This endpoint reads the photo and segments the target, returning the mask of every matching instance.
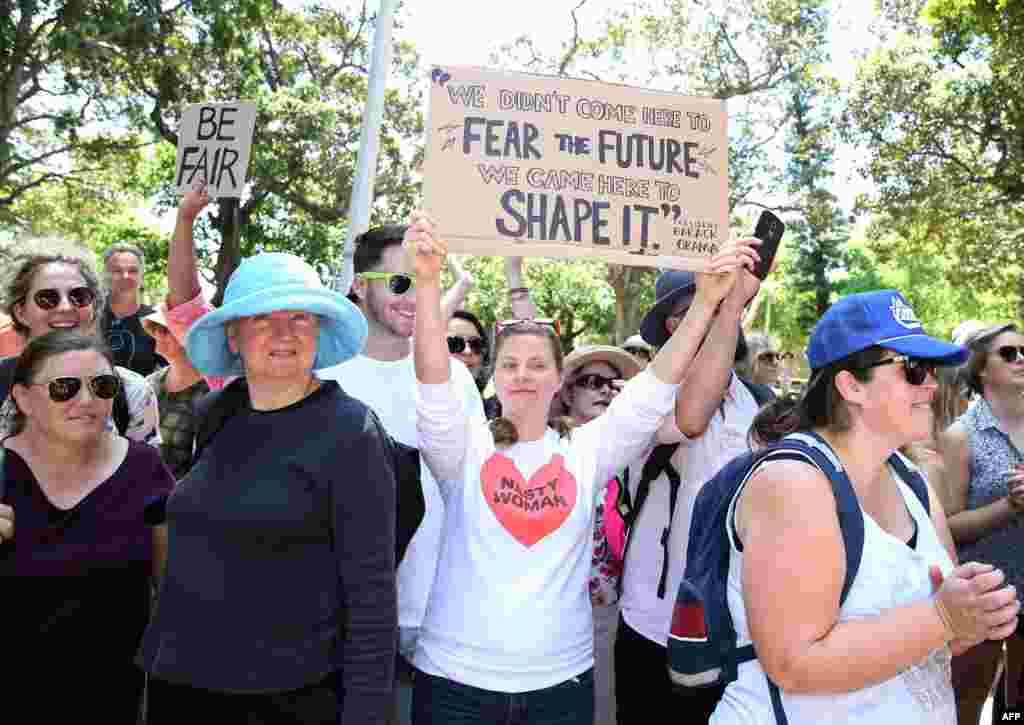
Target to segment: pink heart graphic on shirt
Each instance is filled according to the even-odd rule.
[[[484,497],[501,525],[518,541],[526,547],[531,546],[559,528],[573,510],[577,497],[577,481],[565,467],[563,455],[556,454],[532,475],[528,484],[513,461],[502,453],[494,452],[481,468],[481,484]]]

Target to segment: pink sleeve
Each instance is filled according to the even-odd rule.
[[[184,346],[187,333],[193,323],[201,317],[215,308],[206,300],[201,292],[195,298],[173,308],[167,308],[165,315],[168,327],[179,343]],[[218,376],[203,376],[211,390],[218,390],[224,387],[229,379]]]

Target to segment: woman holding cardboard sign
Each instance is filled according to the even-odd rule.
[[[660,421],[673,407],[676,391],[706,333],[718,302],[731,290],[740,267],[752,267],[759,256],[748,244],[732,244],[711,260],[707,273],[699,275],[697,299],[669,342],[646,370],[629,381],[603,415],[569,432],[549,426],[549,406],[559,390],[563,363],[558,337],[551,323],[517,319],[497,324],[495,385],[505,416],[487,427],[471,425],[459,412],[451,382],[439,283],[447,245],[435,239],[429,219],[416,215],[405,237],[417,274],[415,361],[419,387],[418,410],[421,453],[440,483],[446,503],[446,538],[414,661],[418,672],[414,685],[413,720],[416,725],[505,722],[511,712],[532,725],[591,725],[594,716],[592,611],[588,589],[594,512],[606,481],[650,445]]]

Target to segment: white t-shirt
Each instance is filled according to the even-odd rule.
[[[405,445],[419,447],[416,423],[416,379],[412,355],[397,361],[380,361],[361,354],[343,364],[316,371],[319,378],[337,380],[347,393],[365,403],[375,411],[389,434]],[[421,476],[425,505],[424,519],[410,542],[397,572],[398,617],[401,628],[418,628],[422,623],[435,573],[444,518],[443,503],[436,483],[427,466],[422,465]],[[451,369],[461,415],[466,420],[485,422],[482,401],[472,376],[461,361],[452,359]],[[408,657],[413,652],[404,652]]]
[[[951,653],[949,647],[940,647],[920,662],[883,682],[851,692],[814,695],[780,693],[789,725],[808,725],[827,722],[866,725],[877,723],[897,723],[901,725],[956,725],[956,706],[951,681]],[[892,470],[908,510],[917,524],[917,541],[914,549],[882,529],[870,515],[864,514],[864,545],[860,566],[838,616],[840,622],[876,616],[888,609],[905,605],[928,598],[933,591],[928,568],[937,564],[946,575],[954,567],[948,552],[939,539],[932,521],[914,493]],[[710,721],[714,725],[776,725],[765,674],[759,662],[754,660],[739,665],[736,681],[729,684]],[[743,555],[732,543],[727,584],[727,599],[740,647],[751,642],[743,593]],[[878,657],[884,657],[883,645],[879,645]],[[729,510],[732,521],[735,498]]]
[[[421,453],[439,482],[446,503],[444,536],[436,579],[414,659],[414,666],[430,674],[491,691],[526,692],[549,687],[581,674],[594,665],[592,610],[588,587],[593,547],[592,528],[595,507],[608,479],[650,445],[662,417],[672,409],[677,386],[660,382],[651,372],[644,372],[632,379],[602,416],[576,429],[565,439],[549,428],[544,438],[497,450],[487,425],[466,423],[452,397],[451,384],[420,385],[419,414]]]
[[[759,407],[750,392],[737,376],[733,375],[721,410],[716,410],[703,434],[693,439],[685,438],[671,418],[666,425],[674,435],[659,434],[659,443],[682,442],[670,460],[681,479],[670,533],[668,569],[664,599],[657,594],[664,556],[661,537],[668,520],[670,485],[664,473],[651,483],[648,496],[631,530],[622,583],[621,612],[624,620],[634,631],[662,646],[666,646],[675,599],[684,570],[694,501],[701,487],[729,461],[748,450],[747,433]],[[643,457],[629,466],[629,487],[634,500],[644,461]],[[679,394],[686,395],[685,387]]]

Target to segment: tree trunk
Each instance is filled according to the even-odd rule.
[[[220,203],[220,209],[214,224],[221,234],[221,244],[215,267],[216,293],[211,303],[215,306],[221,305],[228,280],[241,261],[240,237],[242,222],[239,205],[239,198],[225,198]]]
[[[642,295],[645,285],[653,284],[657,271],[649,268],[618,265],[609,265],[608,280],[614,291],[616,315],[613,344],[622,345],[627,338],[637,333],[646,310],[642,304]]]

